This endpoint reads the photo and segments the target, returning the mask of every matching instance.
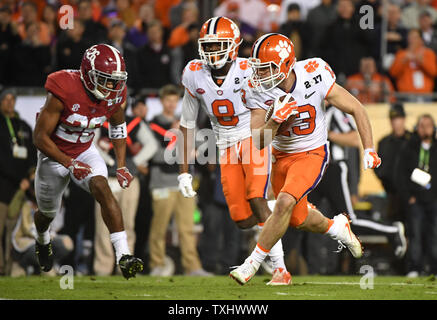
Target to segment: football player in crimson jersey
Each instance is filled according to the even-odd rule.
[[[270,161],[268,149],[260,151],[253,147],[250,126],[250,110],[245,107],[241,99],[241,89],[244,82],[251,74],[247,59],[238,58],[238,49],[241,42],[240,34],[237,24],[225,17],[213,17],[205,22],[201,28],[199,40],[199,54],[202,59],[189,62],[185,68],[182,77],[182,83],[185,88],[182,106],[182,114],[180,125],[184,138],[184,147],[188,148],[192,139],[199,107],[203,109],[210,119],[220,153],[221,180],[224,193],[231,217],[239,227],[244,229],[258,225],[260,229],[271,212],[267,205],[266,194],[269,181],[269,173]],[[291,281],[291,277],[285,266],[283,255],[282,243],[280,240],[270,252],[270,257],[274,270],[272,280],[267,285],[288,285]],[[185,149],[179,177],[179,189],[185,197],[192,197],[196,194],[192,187],[192,177],[188,172],[188,153]]]
[[[48,272],[53,266],[53,255],[49,232],[50,223],[60,208],[63,193],[70,180],[92,194],[102,208],[103,219],[109,230],[111,239],[116,252],[117,261],[125,278],[134,277],[137,272],[143,270],[143,262],[130,254],[124,229],[121,210],[112,193],[107,181],[107,166],[92,143],[95,130],[101,126],[108,120],[110,137],[114,146],[118,165],[117,174],[118,181],[122,188],[128,187],[133,177],[125,166],[126,128],[124,113],[127,74],[123,58],[119,51],[113,47],[105,44],[99,44],[86,49],[83,57],[80,70],[63,70],[52,73],[48,76],[45,87],[48,92],[45,104],[37,118],[34,134],[34,143],[39,150],[35,182],[35,187],[38,209],[35,215],[35,223],[37,231],[36,246],[37,259],[43,272]]]
[[[345,214],[339,214],[332,219],[326,217],[315,208],[308,205],[307,196],[317,185],[321,179],[327,166],[329,159],[325,113],[325,100],[339,109],[354,116],[364,149],[364,169],[379,167],[381,161],[374,150],[371,125],[365,109],[358,100],[335,82],[335,75],[327,63],[318,57],[296,62],[293,43],[286,37],[279,34],[271,33],[262,36],[254,43],[249,61],[253,73],[245,89],[245,100],[248,107],[252,109],[251,116],[251,124],[255,145],[261,149],[271,143],[273,148],[272,155],[272,187],[276,200],[272,215],[268,218],[260,235],[256,248],[244,263],[231,272],[230,276],[243,285],[252,278],[260,264],[273,246],[283,235],[289,226],[295,227],[302,230],[326,234],[340,243],[341,248],[347,247],[355,258],[362,257],[362,247],[360,241],[351,231],[349,217]]]

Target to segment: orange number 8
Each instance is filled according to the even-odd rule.
[[[239,120],[238,116],[235,116],[235,110],[233,104],[230,100],[226,99],[222,100],[215,100],[212,104],[212,109],[213,113],[217,118],[219,123],[224,126],[234,126],[238,124]],[[222,112],[223,108],[224,106],[226,110],[226,112]]]

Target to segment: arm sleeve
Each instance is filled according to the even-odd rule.
[[[197,98],[192,95],[188,90],[189,89],[185,89],[185,92],[183,97],[182,106],[182,112],[180,121],[180,125],[188,129],[194,129],[196,126],[196,121],[198,113],[199,106],[199,102]]]

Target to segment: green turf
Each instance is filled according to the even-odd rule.
[[[389,277],[379,276],[374,278],[374,288],[365,290],[360,288],[360,276],[293,276],[293,286],[270,287],[265,284],[270,278],[266,276],[257,276],[244,286],[239,285],[227,276],[203,277],[194,277],[176,276],[165,278],[142,276],[128,280],[118,276],[109,277],[75,276],[74,281],[74,290],[61,290],[60,285],[61,277],[47,277],[33,276],[13,278],[0,277],[0,299],[61,299],[66,300],[87,299],[113,299],[132,300],[136,299],[159,300],[295,300],[304,299],[308,300],[323,299],[394,299],[411,300],[416,299],[437,300],[437,280],[433,277],[410,279],[403,277]]]

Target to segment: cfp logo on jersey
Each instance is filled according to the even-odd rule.
[[[117,97],[113,99],[108,100],[108,106],[112,106],[113,105],[121,102],[122,101],[122,97],[120,96],[121,97]]]
[[[72,109],[73,112],[77,112],[79,110],[80,106],[80,104],[73,104]]]
[[[221,90],[217,90],[217,94],[220,96],[224,95],[223,94],[223,91]]]

